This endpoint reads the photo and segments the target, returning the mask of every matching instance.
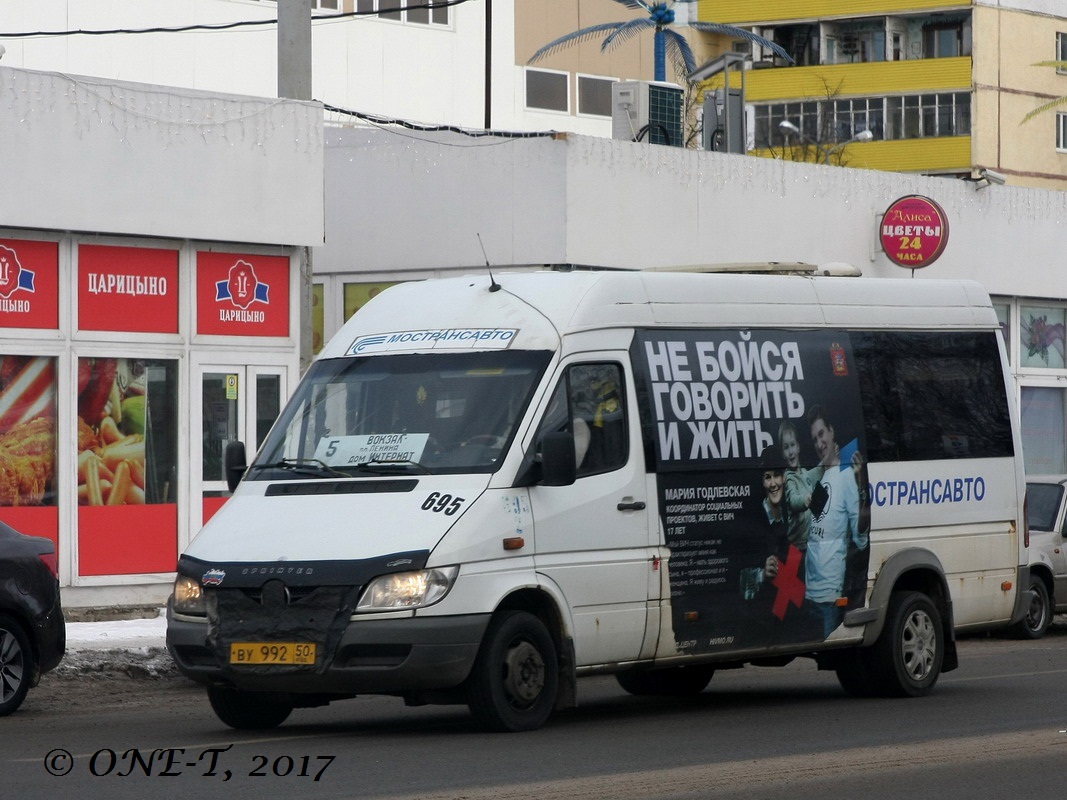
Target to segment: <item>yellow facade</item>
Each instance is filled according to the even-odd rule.
[[[971,137],[931,138],[853,143],[845,146],[839,156],[835,156],[833,163],[852,168],[886,171],[910,171],[927,173],[967,171],[971,163]],[[782,148],[768,148],[751,151],[750,155],[773,158],[814,161],[814,151],[805,152],[786,147]],[[906,164],[908,168],[902,168],[900,164]]]
[[[835,19],[872,15],[935,10],[965,9],[973,5],[967,0],[955,3],[942,0],[844,0],[778,0],[771,2],[764,0],[698,0],[698,20],[732,24],[760,24],[790,20]]]
[[[907,172],[975,174],[984,168],[1004,173],[1011,184],[1067,190],[1067,119],[1059,119],[1055,109],[1025,121],[1027,113],[1054,98],[1067,97],[1067,76],[1053,68],[1036,66],[1036,62],[1057,59],[1058,34],[1067,34],[1067,2],[1061,16],[1051,16],[1046,3],[1018,0],[1009,8],[943,0],[698,0],[698,19],[749,27],[766,34],[784,26],[831,23],[819,29],[824,32],[844,24],[868,22],[882,18],[935,27],[947,17],[930,15],[944,11],[952,19],[967,19],[969,48],[963,56],[936,58],[910,51],[898,60],[799,66],[778,66],[748,70],[745,75],[745,101],[756,104],[848,98],[870,98],[948,92],[970,92],[971,99],[969,136],[855,143],[847,146],[849,166]],[[731,74],[731,85],[738,86],[740,79]]]
[[[745,74],[746,100],[752,102],[798,99],[823,99],[831,95],[844,97],[942,91],[962,91],[971,89],[971,59],[967,57],[891,62],[875,62],[859,64],[840,64],[774,69],[750,70]],[[730,73],[731,86],[739,86],[741,81],[737,70]],[[717,83],[720,87],[723,81],[719,75]],[[715,82],[709,82],[709,86],[715,87]]]

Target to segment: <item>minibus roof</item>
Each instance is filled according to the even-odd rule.
[[[384,336],[408,341],[407,351],[470,349],[473,331],[507,330],[516,332],[506,346],[524,349],[557,349],[563,335],[594,329],[668,327],[750,328],[769,327],[814,328],[829,326],[859,329],[994,329],[999,325],[987,293],[977,282],[930,279],[883,279],[654,271],[506,272],[401,283],[386,290],[363,307],[321,353],[322,358],[378,352],[354,349],[353,342]],[[469,335],[431,339],[409,335],[413,332],[464,331]],[[483,334],[483,343],[492,348],[490,334]],[[426,344],[416,348],[411,341]]]

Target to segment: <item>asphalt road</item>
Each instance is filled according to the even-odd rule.
[[[752,668],[717,673],[708,689],[696,699],[672,700],[630,697],[609,677],[580,681],[578,709],[556,715],[544,729],[526,734],[486,734],[474,728],[463,706],[406,708],[397,698],[359,698],[322,708],[297,710],[284,726],[262,735],[232,731],[216,721],[201,690],[177,677],[133,677],[117,672],[47,676],[16,715],[0,720],[0,784],[4,798],[140,798],[144,797],[323,798],[618,800],[657,798],[820,798],[982,798],[1060,796],[1067,776],[1067,625],[1061,618],[1045,639],[1033,643],[981,636],[960,641],[961,668],[943,677],[931,697],[902,700],[859,700],[845,696],[832,673],[818,673],[810,662],[800,660],[782,669]]]

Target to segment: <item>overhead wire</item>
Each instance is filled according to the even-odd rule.
[[[422,132],[450,132],[474,138],[483,138],[492,137],[512,139],[547,138],[558,138],[561,134],[556,131],[506,131],[487,129],[472,129],[446,124],[427,124],[414,122],[400,118],[390,117],[362,112],[322,103],[325,111],[352,117],[376,125],[397,126],[408,130]]]
[[[0,38],[19,38],[54,37],[80,35],[92,36],[122,34],[143,34],[176,33],[195,31],[224,31],[238,28],[277,25],[278,19],[236,21],[227,23],[195,24],[181,26],[120,29],[70,30],[15,32],[0,32]],[[461,5],[471,0],[443,0],[439,2],[426,2],[416,5],[408,5],[401,8],[380,10],[344,12],[333,14],[312,15],[312,24],[330,23],[357,17],[379,16],[384,13],[393,13],[405,10],[440,9]]]
[[[403,119],[360,112],[322,103],[324,110],[338,114],[352,117],[374,125],[398,127],[417,132],[450,132],[474,138],[488,138],[519,139],[555,137],[559,135],[557,131],[534,131],[530,132],[469,129],[453,125],[422,124]],[[215,32],[243,28],[276,25],[279,20],[273,19],[236,21],[227,23],[193,24],[183,26],[113,29],[0,32],[0,39],[71,36],[78,35],[96,36],[122,34],[145,34],[178,33],[197,31]],[[435,2],[406,5],[401,8],[346,12],[312,16],[312,24],[330,23],[358,17],[368,17],[401,11],[448,8],[466,3],[471,0],[440,0]]]

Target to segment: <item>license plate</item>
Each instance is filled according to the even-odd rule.
[[[237,665],[314,665],[316,656],[316,644],[303,642],[237,642],[230,645],[230,663]]]

